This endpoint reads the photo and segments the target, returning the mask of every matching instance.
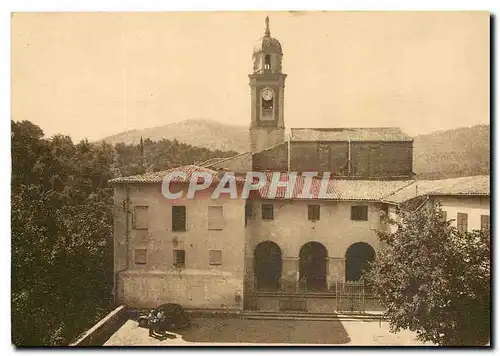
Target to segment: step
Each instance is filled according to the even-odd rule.
[[[383,315],[379,314],[366,314],[344,313],[321,313],[285,312],[245,311],[241,313],[241,317],[248,319],[259,319],[302,320],[377,320],[384,319]]]

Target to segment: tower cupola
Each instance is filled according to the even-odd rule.
[[[266,17],[265,23],[266,23],[265,35],[255,44],[253,51],[253,60],[254,68],[253,66],[254,73],[261,73],[270,72],[272,73],[281,72],[282,68],[282,56],[283,56],[281,44],[276,38],[271,37],[269,22],[269,17]]]

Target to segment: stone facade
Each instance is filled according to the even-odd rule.
[[[487,216],[489,222],[490,212],[490,196],[431,196],[431,201],[436,202],[440,202],[443,210],[446,212],[448,220],[453,219],[452,226],[457,226],[457,213],[467,214],[467,230],[469,231],[481,229],[481,216]]]
[[[221,198],[215,201],[208,198],[208,192],[206,198],[169,200],[161,194],[160,184],[144,184],[140,185],[116,185],[114,197],[114,248],[115,296],[117,302],[136,307],[149,308],[165,302],[177,302],[189,308],[240,309],[243,290],[244,228],[244,201],[237,199]],[[172,232],[172,208],[176,205],[186,205],[186,232]],[[221,206],[223,210],[223,225],[221,230],[208,230],[207,213],[209,206]],[[134,227],[135,207],[147,207],[147,227],[140,229]],[[185,267],[181,268],[174,266],[174,257],[173,253],[176,249],[185,251]],[[220,265],[209,265],[209,250],[222,250],[222,259]],[[147,250],[145,263],[137,263],[135,254],[137,250]]]
[[[345,281],[345,262],[347,249],[355,243],[362,242],[367,243],[377,251],[379,244],[378,238],[374,230],[387,228],[380,220],[381,203],[356,201],[349,202],[329,201],[325,202],[309,201],[252,201],[252,218],[248,220],[246,236],[246,255],[245,260],[247,264],[245,280],[250,284],[254,278],[253,267],[254,250],[258,244],[267,241],[271,241],[277,244],[281,250],[282,256],[282,268],[281,279],[295,283],[299,280],[299,264],[301,248],[309,242],[320,242],[327,250],[327,266],[326,277],[328,286],[337,281]],[[368,207],[368,221],[351,221],[351,209],[353,205],[364,205]],[[274,207],[274,220],[262,220],[261,211],[262,203],[272,203]],[[308,220],[308,206],[312,204],[320,206],[320,219],[315,221]]]
[[[216,199],[211,198],[214,187],[198,192],[195,199],[166,199],[162,194],[162,180],[167,171],[114,179],[114,250],[115,300],[133,307],[150,308],[163,303],[174,302],[190,308],[243,310],[245,297],[257,291],[256,282],[268,279],[280,293],[289,288],[301,293],[296,287],[305,280],[320,293],[308,294],[309,311],[335,311],[334,294],[327,291],[339,282],[359,279],[367,261],[374,259],[380,244],[375,230],[388,228],[380,219],[382,210],[394,217],[397,205],[416,196],[424,186],[412,187],[412,140],[397,128],[296,129],[287,142],[284,136],[284,90],[286,75],[281,72],[282,49],[280,43],[271,37],[267,22],[266,34],[254,49],[254,71],[250,76],[251,98],[250,151],[228,159],[220,159],[205,167],[187,166],[176,168],[191,173],[197,170],[217,175],[219,169],[240,173],[251,171],[284,172],[332,172],[328,186],[332,188],[333,197],[302,198],[295,196],[279,199],[267,196],[261,191],[247,201],[241,198],[231,199],[226,195]],[[470,215],[469,229],[480,228],[482,216],[489,214],[489,197],[444,197],[439,197],[450,220],[460,212]],[[264,310],[280,309],[280,300],[264,293],[256,302]],[[173,228],[181,220],[186,231]],[[262,247],[263,254],[256,258],[257,250]],[[170,190],[185,187],[186,181]],[[185,211],[180,219],[174,212]],[[242,174],[237,174],[235,179],[244,179]],[[267,117],[263,120],[264,109]]]

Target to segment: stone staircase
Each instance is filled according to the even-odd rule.
[[[298,320],[321,321],[331,321],[335,320],[350,321],[379,321],[384,320],[383,313],[377,312],[353,313],[318,313],[296,312],[287,312],[265,311],[248,311],[242,311],[240,315],[242,318],[254,320]]]

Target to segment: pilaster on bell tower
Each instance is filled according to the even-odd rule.
[[[255,153],[285,141],[284,108],[284,93],[286,74],[282,74],[282,58],[283,56],[281,44],[277,39],[271,37],[269,25],[269,18],[266,16],[266,27],[264,36],[258,41],[253,50],[253,73],[249,75],[251,91],[251,113],[250,134],[251,152]]]

